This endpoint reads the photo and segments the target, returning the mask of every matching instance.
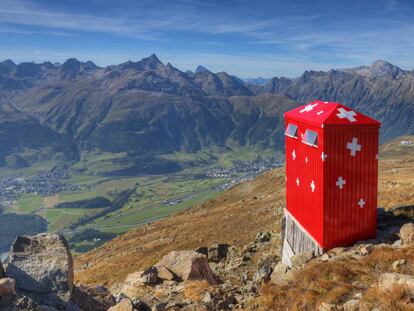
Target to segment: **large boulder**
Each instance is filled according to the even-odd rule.
[[[162,258],[160,262],[156,264],[157,269],[158,268],[164,267],[180,278],[182,280],[206,280],[210,284],[217,284],[217,282],[214,274],[210,267],[206,256],[202,254],[198,253],[194,251],[173,251],[167,255]]]
[[[402,226],[400,230],[400,235],[403,245],[414,243],[414,224],[412,223],[407,223]]]
[[[105,311],[116,304],[115,298],[104,286],[86,287],[81,285],[73,287],[72,297],[72,301],[77,304],[80,308],[84,310]]]
[[[411,293],[414,294],[414,276],[395,273],[385,273],[381,275],[379,282],[379,286],[380,290],[386,291],[391,290],[396,286],[400,287],[400,286]]]
[[[61,235],[55,234],[42,234],[34,236],[18,236],[10,249],[9,260],[6,271],[7,276],[16,279],[17,293],[30,297],[39,305],[46,305],[61,310],[65,310],[67,304],[70,300],[73,286],[73,263],[67,242]]]
[[[281,262],[280,262],[278,263],[277,263],[270,277],[270,282],[274,284],[283,284],[287,283],[290,279],[292,275],[291,271],[290,271],[288,266]]]

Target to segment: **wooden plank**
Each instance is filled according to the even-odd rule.
[[[302,229],[300,225],[296,221],[288,212],[285,212],[285,228],[284,232],[285,238],[283,244],[282,258],[282,262],[290,266],[290,258],[294,255],[299,254],[305,252],[312,252],[316,256],[323,254],[323,249],[319,246],[307,232]]]

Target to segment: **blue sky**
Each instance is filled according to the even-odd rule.
[[[138,60],[155,52],[164,63],[170,62],[181,70],[193,69],[200,63],[213,71],[223,71],[243,77],[298,76],[305,70],[325,70],[333,68],[370,64],[377,59],[385,59],[405,69],[414,69],[414,1],[381,0],[375,1],[338,1],[218,0],[71,0],[0,0],[0,59],[11,58],[17,62],[30,61],[42,62],[48,60],[61,62],[70,57],[75,57],[81,60],[91,60],[101,66],[120,63],[129,60]]]

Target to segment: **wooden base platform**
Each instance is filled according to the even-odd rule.
[[[282,226],[282,230],[284,234],[283,241],[282,262],[290,267],[291,267],[291,262],[290,258],[295,255],[305,252],[312,252],[314,256],[318,256],[323,253],[323,249],[319,245],[306,231],[295,219],[289,212],[285,209],[284,225]]]

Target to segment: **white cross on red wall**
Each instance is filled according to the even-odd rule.
[[[339,108],[338,111],[340,112],[336,115],[341,119],[345,119],[344,118],[348,119],[348,121],[353,122],[358,121],[354,118],[357,114],[354,111],[350,110],[351,111],[347,111],[343,108]]]
[[[311,110],[319,104],[316,103],[314,104],[309,104],[305,106],[301,111],[300,109],[300,113],[312,111]]]
[[[356,156],[356,152],[359,151],[361,151],[361,145],[357,143],[358,139],[354,137],[352,138],[352,142],[348,142],[347,145],[347,150],[348,148],[351,152],[350,155],[352,156]]]
[[[344,185],[346,184],[346,180],[344,179],[342,178],[344,177],[339,177],[337,181],[336,182],[336,186],[340,187],[338,188],[342,190]]]

